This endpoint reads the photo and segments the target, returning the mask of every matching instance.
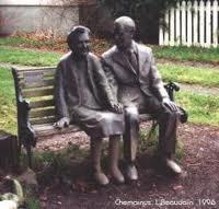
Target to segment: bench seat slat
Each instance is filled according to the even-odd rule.
[[[145,122],[146,121],[153,120],[154,119],[152,115],[148,114],[140,114],[139,119],[140,117],[140,122]]]
[[[33,124],[34,131],[35,129],[36,135],[37,137],[46,136],[57,134],[61,134],[65,133],[76,132],[81,130],[78,126],[74,125],[70,125],[68,128],[58,129],[53,126],[54,123],[46,123],[48,124],[34,125]],[[149,120],[153,119],[151,115],[145,114],[141,114],[140,117],[141,122],[145,121],[149,121]]]
[[[30,123],[33,124],[33,128],[35,131],[36,132],[36,136],[50,136],[48,135],[58,134],[67,133],[79,131],[81,130],[78,126],[74,125],[70,125],[68,128],[64,128],[60,130],[60,129],[55,128],[53,125],[56,120],[55,121],[55,117],[51,118],[50,118],[32,119],[34,120]],[[147,114],[144,114],[140,115],[140,121],[143,122],[148,121],[153,119],[151,115]],[[40,120],[37,122],[35,121]]]
[[[44,124],[42,125],[34,125],[33,127],[35,131],[37,137],[46,136],[48,136],[56,134],[60,134],[74,132],[82,130],[77,126],[75,125],[70,125],[68,128],[58,129],[53,126],[53,124]]]
[[[22,75],[26,72],[31,72],[29,73],[34,72],[45,72],[49,71],[55,73],[56,69],[55,67],[50,67],[36,68],[32,67],[34,68],[20,68],[16,70],[16,71],[18,75]]]

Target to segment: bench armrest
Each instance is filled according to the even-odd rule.
[[[31,108],[30,107],[29,102],[23,99],[19,99],[17,105],[18,105],[18,109],[19,127],[19,137],[21,141],[21,143],[25,146],[23,147],[35,146],[36,144],[36,140],[35,133],[31,125],[29,118],[29,112]]]
[[[174,101],[174,93],[175,91],[179,91],[180,90],[180,86],[175,82],[169,81],[168,83],[164,85],[165,89],[166,89],[171,100],[172,101]]]
[[[169,81],[171,82],[169,82],[163,86],[166,88],[166,89],[168,93],[171,100],[172,101],[174,101],[174,93],[175,91],[179,91],[180,90],[180,86],[175,82]],[[183,123],[187,122],[188,118],[188,113],[181,107],[179,107],[180,113],[180,119],[181,123]]]

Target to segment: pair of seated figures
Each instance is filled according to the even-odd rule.
[[[175,103],[171,101],[165,89],[159,73],[156,67],[151,48],[137,43],[133,39],[136,29],[135,22],[129,17],[123,16],[116,19],[114,23],[114,37],[115,45],[104,53],[100,58],[90,52],[90,31],[87,27],[81,26],[75,26],[70,32],[67,38],[67,43],[71,51],[64,55],[61,59],[57,67],[55,89],[55,97],[57,121],[55,126],[62,128],[72,123],[79,125],[90,137],[91,149],[92,170],[94,179],[101,185],[105,185],[109,183],[109,179],[104,173],[101,167],[102,142],[104,137],[109,137],[109,168],[110,176],[118,183],[123,183],[127,180],[138,180],[138,173],[135,164],[139,134],[139,114],[146,113],[151,114],[157,121],[159,125],[159,137],[161,162],[163,163],[176,174],[180,174],[182,171],[179,165],[174,161],[173,156],[175,151],[177,122],[179,121],[180,110]],[[120,157],[120,139],[123,138],[125,167],[124,172],[121,172],[118,162]]]

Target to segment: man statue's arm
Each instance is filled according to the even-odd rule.
[[[164,86],[164,84],[162,80],[161,76],[156,66],[153,54],[152,55],[152,51],[151,54],[151,67],[152,83],[152,87],[158,96],[161,100],[164,106],[165,106],[171,110],[173,111],[177,111],[177,107],[175,103],[172,101],[171,100]]]
[[[117,80],[116,80],[110,65],[103,59],[105,58],[101,58],[101,63],[105,74],[110,87],[114,97],[115,101],[117,101],[117,99],[118,85]]]
[[[104,65],[101,65],[101,62],[98,69],[98,77],[99,82],[98,82],[101,87],[101,88],[106,96],[108,101],[109,107],[110,110],[117,113],[122,113],[123,111],[123,105],[118,102],[117,97],[117,92],[115,88],[118,86],[115,83],[115,79],[114,79],[112,74],[109,69],[106,68],[106,65],[104,69],[103,70]]]

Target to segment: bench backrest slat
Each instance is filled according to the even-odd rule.
[[[45,80],[40,80],[42,81],[35,83],[37,82],[29,83],[28,83],[23,80],[20,81],[20,86],[24,89],[28,89],[41,87],[45,87],[54,86],[54,78],[52,78]]]
[[[55,122],[55,118],[54,95],[54,84],[56,68],[39,68],[37,69],[15,69],[16,73],[17,84],[19,89],[20,93],[24,99],[30,102],[30,108],[31,106],[30,115],[30,120],[32,125],[51,124]]]
[[[46,89],[42,88],[44,89],[38,88],[34,88],[36,89],[32,89],[27,91],[23,91],[23,94],[24,98],[29,98],[38,97],[47,96],[54,95],[54,88],[50,88]]]
[[[36,108],[51,107],[55,105],[54,103],[54,99],[53,98],[51,99],[36,101],[32,101],[30,102],[30,106],[32,109],[32,111],[35,107]]]
[[[56,118],[53,116],[49,117],[39,118],[30,118],[31,124],[34,125],[49,124],[54,124],[56,122]]]
[[[36,109],[30,112],[30,118],[42,118],[46,116],[48,117],[49,116],[54,116],[55,114],[55,109],[53,108],[51,109]]]

